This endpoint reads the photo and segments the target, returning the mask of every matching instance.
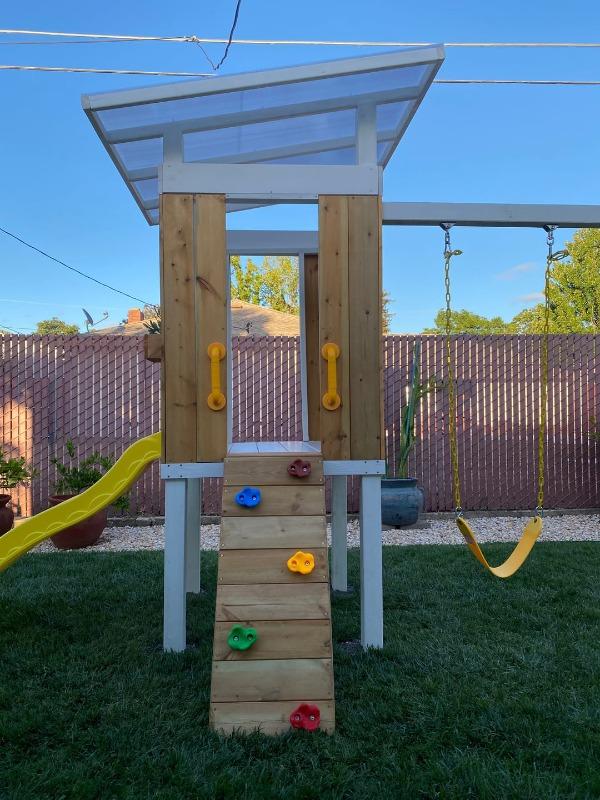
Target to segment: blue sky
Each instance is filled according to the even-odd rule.
[[[0,72],[2,180],[0,226],[104,281],[151,302],[158,300],[158,232],[145,222],[80,108],[80,94],[168,81],[128,76],[21,73],[4,71]],[[384,181],[384,199],[426,201],[599,203],[600,167],[600,88],[433,86],[387,168]],[[292,3],[243,0],[237,33],[240,38],[353,39],[424,41],[588,41],[600,38],[600,5],[592,0],[485,3],[479,1],[402,3],[396,0]],[[102,33],[219,36],[227,35],[235,2],[226,0],[215,3],[107,2],[95,4],[58,0],[52,3],[4,4],[0,27]],[[455,229],[454,244],[465,252],[456,265],[455,304],[488,315],[513,316],[533,299],[542,286],[545,240],[540,231]],[[33,329],[37,320],[54,316],[82,325],[82,305],[96,317],[106,310],[115,324],[134,303],[69,272],[0,234],[0,323],[24,331]],[[430,324],[442,301],[441,232],[435,229],[384,229],[384,285],[393,298],[394,331],[418,331]],[[34,46],[8,44],[24,37],[2,37],[0,63],[204,71],[207,65],[200,50],[192,44],[154,43]],[[440,77],[600,79],[600,50],[449,50]],[[367,53],[369,49],[233,46],[223,74]],[[229,227],[316,227],[316,213],[313,207],[283,207],[229,215]],[[222,46],[212,46],[213,59],[221,56]]]

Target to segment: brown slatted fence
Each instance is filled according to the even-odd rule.
[[[15,490],[12,498],[26,516],[45,507],[55,476],[52,457],[64,458],[66,440],[73,439],[81,458],[96,450],[117,457],[131,442],[160,428],[160,368],[144,359],[142,337],[100,336],[0,336],[0,440],[7,453],[24,456],[39,472],[31,487]],[[531,509],[535,504],[536,458],[540,394],[540,336],[455,336],[452,341],[458,399],[457,418],[464,508],[473,509]],[[600,504],[599,445],[590,435],[595,419],[600,419],[600,335],[556,335],[550,336],[546,487],[548,508],[596,507]],[[249,337],[234,337],[232,351],[233,387],[233,437],[235,441],[295,440],[301,438],[301,411],[299,349],[297,337]],[[441,390],[427,395],[419,406],[416,426],[418,438],[409,467],[425,490],[427,511],[453,509],[448,440],[448,392]],[[434,375],[447,382],[443,337],[402,335],[384,337],[384,397],[388,464],[393,465],[397,456],[401,409],[405,401],[415,340],[421,339],[421,378]],[[155,464],[137,483],[131,495],[131,510],[144,516],[163,513],[163,490]],[[219,511],[220,482],[213,480],[204,482],[204,507],[207,514]],[[358,509],[358,483],[349,482],[350,510]]]

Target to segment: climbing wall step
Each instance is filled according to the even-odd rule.
[[[295,619],[312,620],[330,619],[330,596],[328,583],[296,583],[287,584],[217,585],[216,620],[220,621],[271,620],[291,620]]]
[[[251,627],[258,633],[255,643],[247,650],[240,651],[230,647],[228,641],[233,625],[229,622],[215,622],[213,656],[214,661],[289,659],[304,658],[327,658],[331,652],[331,627],[329,621],[324,619],[310,620],[258,620],[251,619],[238,624],[244,628]]]
[[[323,466],[320,458],[313,459],[306,456],[298,457],[291,454],[285,456],[263,455],[257,456],[229,457],[225,459],[225,472],[224,485],[241,486],[248,480],[258,480],[255,476],[260,475],[260,486],[278,485],[276,486],[290,485],[297,486],[300,481],[288,472],[289,465],[297,460],[308,461],[311,466],[310,474],[302,479],[302,483],[317,485],[324,485]]]
[[[237,730],[253,730],[260,727],[261,732],[267,735],[274,735],[290,729],[290,714],[297,708],[299,704],[295,706],[288,701],[274,702],[262,702],[212,703],[210,709],[211,722],[213,727],[225,734],[230,734]],[[331,733],[334,729],[334,702],[319,700],[317,704],[320,712],[320,721],[319,730]]]
[[[326,524],[323,516],[292,516],[252,517],[248,516],[243,518],[235,517],[223,517],[221,524],[221,549],[239,549],[280,548],[292,551],[294,549],[310,550],[327,547]]]
[[[214,636],[210,718],[212,727],[221,732],[260,730],[270,735],[295,729],[333,731],[335,722],[329,580],[322,457],[318,454],[287,452],[283,455],[235,455],[225,459],[221,546],[218,562],[218,581]]]
[[[260,485],[262,495],[260,503],[254,507],[244,507],[237,504],[236,497],[245,487],[244,485],[236,486],[224,486],[223,493],[223,516],[267,516],[290,515],[317,515],[324,514],[325,491],[323,486],[301,484],[300,480],[289,486],[271,486],[268,492],[264,486]],[[253,476],[255,481],[257,476]]]
[[[312,550],[315,561],[315,567],[309,574],[303,574],[291,572],[287,564],[290,557],[294,556],[296,551],[291,549],[223,550],[219,552],[219,567],[218,584],[236,584],[269,583],[281,584],[292,583],[325,582],[328,577],[327,552],[325,548]]]
[[[313,698],[331,698],[333,691],[333,679],[331,658],[315,659],[300,658],[296,659],[243,660],[213,662],[212,679],[212,698],[215,702],[285,700],[295,701]]]

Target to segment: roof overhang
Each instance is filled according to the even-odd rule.
[[[201,79],[86,96],[81,99],[84,110],[148,222],[155,225],[158,220],[159,178],[168,172],[184,177],[189,166],[187,185],[194,185],[193,191],[215,191],[214,182],[204,189],[209,174],[217,181],[226,177],[234,190],[220,189],[231,197],[228,210],[250,207],[249,198],[274,202],[288,201],[286,193],[270,189],[269,181],[287,182],[290,173],[303,174],[306,191],[296,192],[296,199],[310,200],[319,193],[327,193],[330,184],[325,175],[342,176],[339,193],[361,193],[360,179],[366,180],[368,170],[356,171],[349,167],[379,167],[379,175],[391,157],[443,61],[443,46],[428,46],[286,68]],[[233,165],[269,166],[270,170],[234,170]],[[345,191],[356,178],[358,187]],[[244,184],[240,175],[252,175]],[[272,168],[278,165],[288,169],[279,171]]]

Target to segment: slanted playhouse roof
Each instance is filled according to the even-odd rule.
[[[375,109],[378,165],[385,167],[431,83],[444,58],[443,46],[429,46],[287,68],[172,83],[151,87],[84,96],[81,104],[150,225],[158,222],[160,167],[169,159],[203,163],[347,165],[359,162],[357,143],[360,109]]]

